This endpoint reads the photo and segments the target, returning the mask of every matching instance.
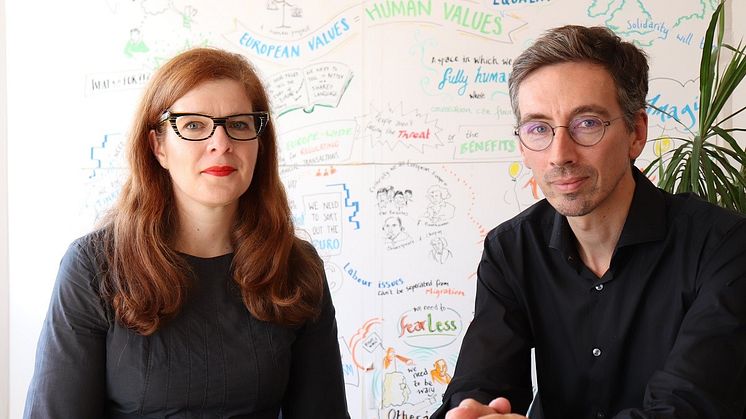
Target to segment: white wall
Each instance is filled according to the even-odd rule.
[[[9,358],[9,299],[8,288],[9,284],[8,275],[8,251],[7,184],[7,134],[6,89],[5,24],[5,0],[0,0],[0,418],[7,418],[9,410],[9,374],[8,370]]]
[[[733,39],[730,40],[736,47],[740,41],[746,42],[746,31],[743,27],[743,24],[746,20],[746,1],[742,0],[730,1],[731,9],[729,26],[732,30]],[[738,87],[731,103],[733,112],[746,106],[746,83],[743,83]],[[742,112],[733,120],[733,126],[737,126],[742,127],[746,126],[746,112]],[[746,139],[741,144],[746,148]]]

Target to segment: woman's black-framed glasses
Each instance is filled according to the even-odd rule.
[[[173,113],[166,110],[160,118],[159,124],[169,121],[175,133],[184,140],[191,141],[202,141],[211,137],[218,126],[223,126],[226,133],[231,139],[238,141],[250,141],[258,138],[269,122],[269,112],[255,112],[231,115],[223,117],[214,117],[207,115],[195,113]]]
[[[542,151],[550,146],[554,138],[557,128],[562,127],[567,128],[570,136],[573,141],[580,146],[589,147],[593,146],[600,142],[604,136],[607,127],[614,121],[623,118],[624,115],[608,120],[603,120],[595,116],[580,116],[572,119],[568,125],[562,125],[552,126],[546,122],[535,120],[527,121],[521,124],[515,129],[514,133],[525,147],[533,151]]]

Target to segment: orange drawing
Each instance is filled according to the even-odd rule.
[[[369,352],[373,349],[371,348],[380,345],[380,339],[372,329],[378,324],[382,323],[383,318],[374,317],[365,322],[350,339],[349,343],[349,347],[352,353],[353,362],[358,369],[365,371],[369,371],[373,369],[372,361],[370,364],[365,364],[363,360],[364,356],[364,352]],[[365,351],[359,351],[362,347]]]
[[[395,372],[397,370],[396,365],[396,361],[398,360],[403,362],[407,365],[411,365],[414,363],[412,359],[396,354],[394,347],[388,347],[385,355],[383,361],[384,370],[389,370],[389,367],[394,367],[392,368]]]
[[[537,187],[537,182],[533,176],[524,184],[524,188],[528,186],[530,186],[534,199],[539,199],[539,197]]]
[[[324,168],[322,173],[321,167],[320,169],[319,167],[316,172],[315,176],[319,177],[320,176],[329,176],[335,174],[337,170],[332,166],[328,167],[330,168]]]
[[[443,359],[438,359],[433,363],[434,368],[430,372],[433,382],[437,382],[446,385],[450,383],[451,379],[451,375],[447,371],[447,362]]]

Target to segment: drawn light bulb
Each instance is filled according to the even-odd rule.
[[[657,157],[659,157],[667,152],[672,149],[673,142],[671,138],[667,137],[663,137],[656,140],[654,144],[654,152]]]
[[[508,170],[509,174],[513,181],[517,181],[516,180],[521,171],[522,167],[521,163],[519,162],[512,162],[509,166]]]

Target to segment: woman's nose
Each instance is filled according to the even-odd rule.
[[[213,134],[209,139],[209,143],[210,151],[220,152],[222,153],[231,150],[233,144],[232,139],[228,136],[224,126],[220,125],[222,126],[217,126]]]

